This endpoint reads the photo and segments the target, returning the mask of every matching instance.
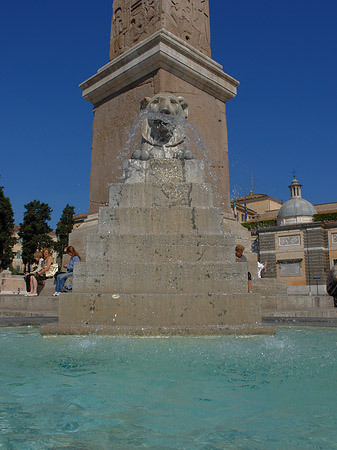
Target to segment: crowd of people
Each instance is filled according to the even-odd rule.
[[[72,283],[66,287],[64,286],[66,281],[73,276],[74,263],[81,260],[80,256],[73,246],[69,246],[66,251],[70,258],[69,264],[64,264],[63,268],[67,269],[67,272],[58,271],[58,266],[54,262],[49,249],[45,247],[41,252],[37,251],[34,255],[35,264],[33,265],[32,270],[24,275],[26,286],[27,297],[38,296],[38,284],[43,285],[46,279],[55,277],[56,283],[54,296],[58,296],[62,292],[71,292],[72,288]]]
[[[35,264],[32,271],[24,275],[26,286],[27,296],[37,296],[38,294],[37,290],[38,284],[43,284],[46,279],[54,276],[56,281],[54,296],[59,296],[61,292],[72,292],[72,282],[67,286],[65,286],[66,281],[73,276],[74,263],[82,261],[79,254],[73,246],[69,246],[66,250],[66,253],[70,256],[70,260],[68,264],[64,264],[63,267],[67,272],[57,271],[57,272],[50,270],[54,262],[49,249],[45,248],[40,252],[36,252],[34,255]],[[245,247],[239,244],[235,247],[236,262],[247,262],[246,258],[243,254]],[[267,266],[267,261],[263,264],[258,261],[257,272],[258,278],[262,278]],[[252,275],[248,270],[248,292],[252,291],[251,285],[252,281]]]
[[[27,297],[38,296],[38,284],[44,284],[45,280],[54,276],[56,281],[54,296],[59,296],[61,292],[72,292],[72,283],[65,286],[66,281],[73,276],[74,263],[81,261],[81,257],[73,246],[68,246],[66,252],[70,257],[69,263],[62,266],[67,272],[55,271],[55,265],[49,249],[45,247],[41,252],[37,251],[34,255],[35,264],[33,265],[32,270],[24,275],[26,285]],[[337,307],[337,265],[332,268],[329,274],[327,281],[327,291],[329,295],[333,296],[334,300],[334,306]],[[239,243],[235,248],[236,262],[247,262],[247,258],[243,254],[245,247]],[[257,261],[257,278],[263,278],[268,265],[267,261],[263,263]],[[248,292],[252,292],[252,275],[248,270]]]

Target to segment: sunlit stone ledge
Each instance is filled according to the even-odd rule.
[[[153,35],[99,69],[97,73],[81,84],[83,98],[91,103],[96,104],[118,91],[159,69],[164,69],[212,95],[221,101],[225,102],[236,96],[239,82],[224,72],[221,65],[192,47],[166,30],[163,29]]]

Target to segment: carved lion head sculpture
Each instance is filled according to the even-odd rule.
[[[181,116],[187,119],[188,113],[188,105],[185,99],[181,96],[177,97],[171,94],[163,93],[155,95],[151,99],[150,97],[146,97],[142,100],[141,105],[141,111],[146,109],[154,113],[160,113],[168,115]]]
[[[183,97],[177,97],[168,93],[160,93],[151,98],[147,97],[142,100],[141,105],[141,110],[145,117],[142,123],[141,132],[142,136],[141,149],[136,151],[132,155],[133,159],[147,160],[156,158],[159,159],[193,159],[192,153],[187,151],[185,127],[188,110],[188,104]]]

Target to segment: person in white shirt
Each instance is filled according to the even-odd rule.
[[[267,267],[267,260],[263,265],[262,263],[258,261],[257,263],[258,267],[257,272],[258,270],[258,278],[262,278],[265,271]]]

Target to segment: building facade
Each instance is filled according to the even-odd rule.
[[[290,186],[290,200],[282,205],[276,217],[277,222],[275,226],[260,228],[256,231],[258,239],[259,255],[261,262],[268,261],[268,269],[265,275],[266,277],[286,280],[289,286],[297,287],[300,292],[317,293],[325,292],[326,281],[329,270],[337,261],[337,221],[313,221],[317,214],[316,208],[309,202],[302,198],[300,182],[294,178]]]
[[[248,194],[250,195],[238,197],[234,200],[231,201],[232,208],[233,214],[236,207],[237,215],[236,220],[240,222],[240,223],[274,219],[276,218],[278,211],[284,202],[265,194],[254,194],[252,191]]]

